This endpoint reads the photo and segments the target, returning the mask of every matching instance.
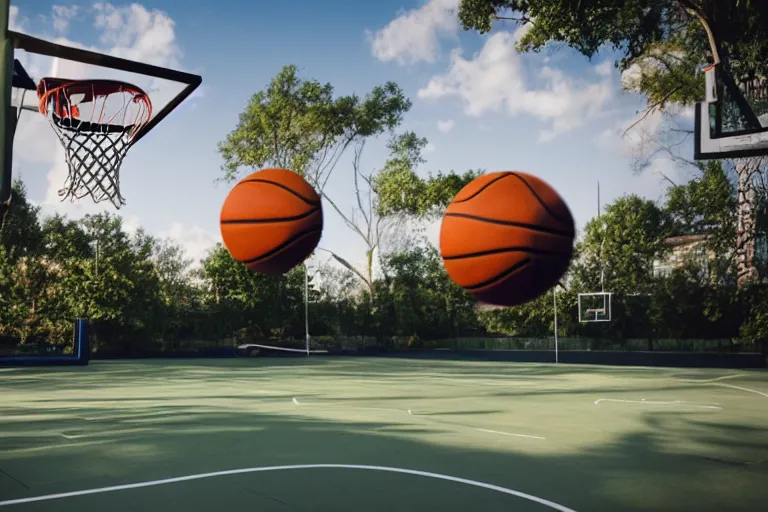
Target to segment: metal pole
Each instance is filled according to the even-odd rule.
[[[305,341],[306,355],[309,356],[310,352],[310,344],[309,321],[309,290],[308,267],[305,263],[305,292],[304,296],[305,300]]]
[[[600,279],[601,293],[605,293],[604,280],[605,276],[603,258],[603,248],[605,240],[606,235],[604,227],[601,218],[600,186],[599,181],[597,183],[597,218],[600,228],[601,232],[600,253],[599,257],[600,271]]]
[[[10,0],[0,0],[0,30],[2,30],[2,39],[0,39],[0,162],[0,170],[0,228],[10,205],[12,198],[12,165],[13,143],[16,119],[16,110],[12,103],[12,96],[14,48],[13,43],[8,34],[8,26],[10,19]]]
[[[553,296],[554,318],[554,340],[555,356],[555,360],[556,364],[559,363],[558,342],[558,333],[557,310],[557,303],[556,299],[557,285],[553,289]]]

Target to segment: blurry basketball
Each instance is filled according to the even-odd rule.
[[[479,300],[486,303],[504,306],[514,306],[533,300],[557,284],[567,269],[572,256],[575,231],[574,221],[567,205],[553,188],[537,177],[519,172],[499,172],[481,176],[464,187],[448,206],[442,222],[440,237],[440,250],[447,272],[454,281]]]
[[[235,185],[227,197],[221,210],[220,224],[223,241],[233,258],[243,263],[253,271],[274,275],[283,274],[304,261],[316,248],[321,237],[323,226],[323,217],[320,197],[312,187],[302,176],[285,169],[264,169],[251,174]]]

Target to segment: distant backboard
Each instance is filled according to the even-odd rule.
[[[768,80],[764,77],[752,77],[735,80],[719,65],[712,65],[705,69],[705,101],[697,103],[695,113],[694,159],[699,160],[764,156],[768,154]]]
[[[10,0],[0,0],[0,26],[7,36],[0,38],[0,63],[3,71],[0,77],[0,88],[3,98],[0,102],[0,121],[4,130],[0,142],[0,222],[11,198],[13,140],[21,111],[32,111],[28,115],[40,115],[45,112],[64,147],[70,174],[64,196],[74,200],[86,195],[91,195],[94,201],[109,199],[119,208],[124,201],[119,193],[119,167],[128,149],[142,138],[192,94],[202,81],[201,76],[59,44],[9,30]],[[150,112],[142,111],[141,123],[134,121],[119,108],[114,110],[124,117],[100,114],[99,107],[115,107],[107,103],[106,96],[118,96],[118,92],[147,107]],[[132,86],[137,77],[163,80],[180,84],[174,96],[157,101],[138,86]],[[32,77],[22,64],[21,54],[50,57],[53,64],[44,76]],[[98,186],[85,184],[86,180],[102,180],[105,187],[116,187],[116,194],[76,193],[79,185],[73,179],[95,190]],[[77,106],[76,101],[91,107],[91,117],[79,116],[85,109]],[[73,174],[73,169],[82,171],[84,175]],[[74,70],[81,70],[72,74],[84,76],[67,76]],[[52,85],[58,87],[54,92],[49,89]],[[103,101],[94,107],[96,100]]]
[[[603,322],[610,322],[612,319],[612,293],[599,292],[593,293],[579,293],[577,297],[578,309],[578,319],[580,323]]]

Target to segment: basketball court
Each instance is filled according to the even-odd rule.
[[[599,367],[317,356],[308,358],[247,358],[209,361],[191,360],[93,362],[86,368],[4,369],[0,373],[3,402],[0,411],[0,508],[11,511],[182,510],[506,510],[545,511],[758,510],[764,505],[768,463],[768,379],[766,372]]]
[[[88,367],[0,368],[0,509],[22,511],[249,510],[386,511],[399,510],[640,511],[749,511],[765,508],[768,471],[768,376],[765,372],[602,367],[315,356],[303,358],[91,362]],[[0,50],[2,62],[0,117],[4,130],[0,142],[0,222],[12,204],[12,147],[20,116],[44,116],[63,147],[69,172],[60,185],[61,200],[109,201],[117,210],[130,200],[120,190],[120,167],[132,148],[192,94],[202,81],[201,76],[53,43],[8,30]],[[694,159],[733,158],[768,154],[768,125],[763,94],[714,65],[706,69],[706,96],[695,110]],[[579,321],[611,322],[611,292],[602,290],[579,295]],[[175,94],[158,96],[152,84],[158,80],[176,82]],[[1,0],[0,24],[8,27],[10,0]],[[53,59],[45,74],[32,64],[36,58]]]

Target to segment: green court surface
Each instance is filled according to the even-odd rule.
[[[0,369],[0,509],[11,511],[137,511],[141,510],[226,511],[548,511],[762,511],[768,502],[768,373],[757,371],[660,369],[365,358],[253,358],[249,359],[93,362],[89,367]]]

